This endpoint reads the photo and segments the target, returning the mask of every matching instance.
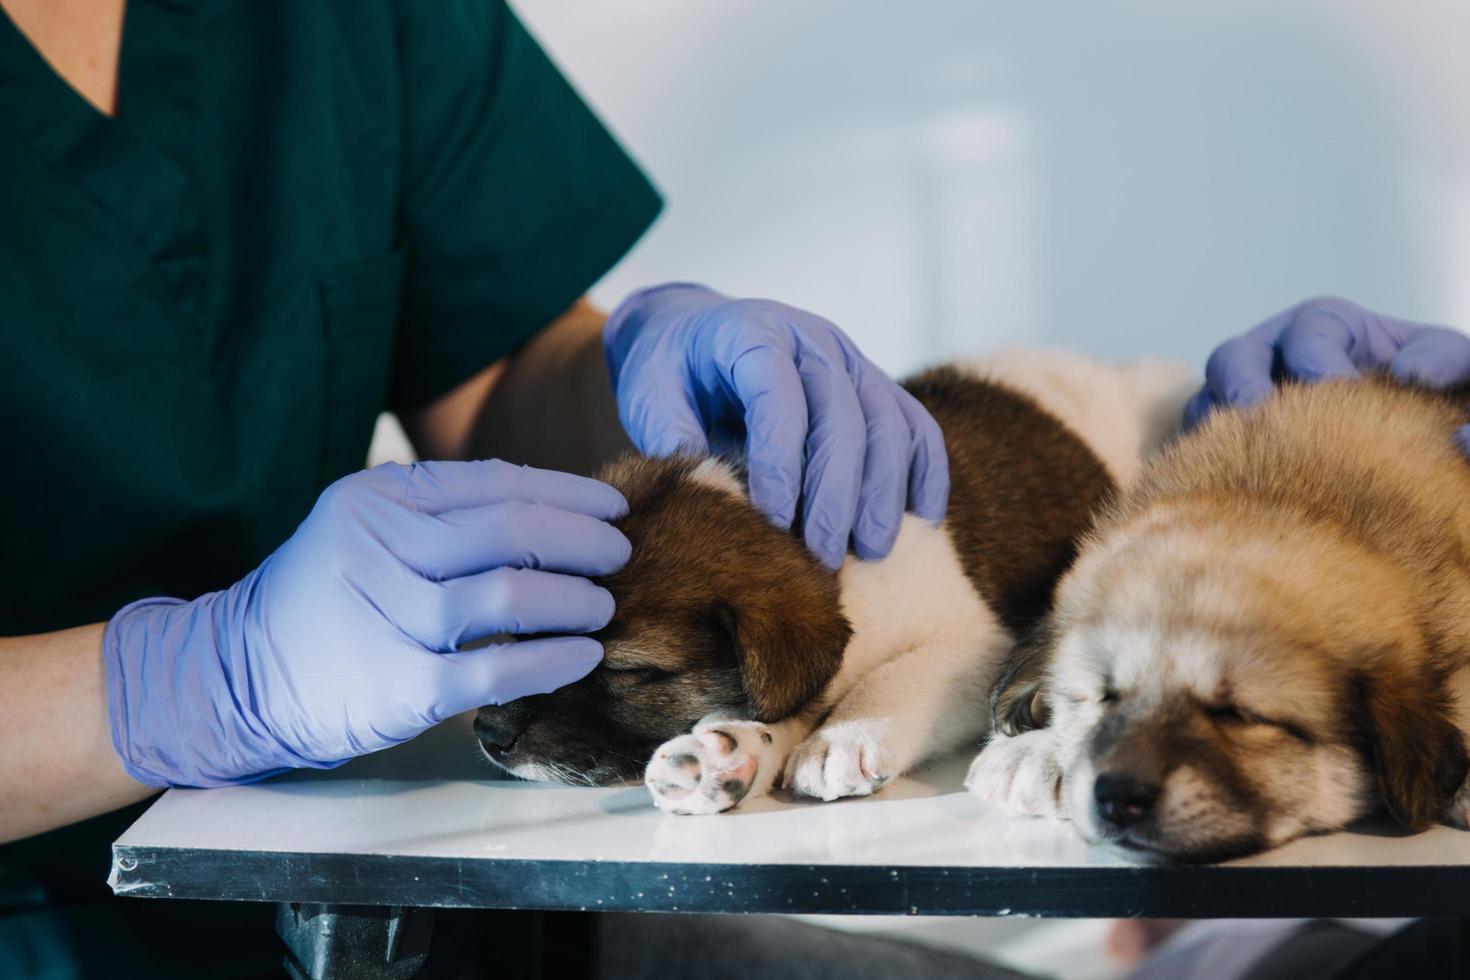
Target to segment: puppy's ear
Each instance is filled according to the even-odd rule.
[[[990,705],[994,728],[1002,734],[1013,736],[1045,726],[1047,722],[1043,679],[1054,649],[1055,633],[1049,621],[1043,621],[1021,640],[1013,649],[991,691]]]
[[[1426,669],[1394,666],[1386,656],[1372,672],[1356,675],[1355,685],[1363,735],[1371,758],[1379,794],[1392,817],[1406,829],[1417,831],[1430,827],[1444,818],[1449,804],[1467,774],[1467,755],[1463,737],[1452,722],[1445,685]]]
[[[749,706],[757,721],[776,722],[797,712],[823,689],[841,666],[843,654],[853,630],[840,610],[834,593],[827,602],[812,601],[799,587],[788,590],[768,590],[717,606],[716,615],[729,635],[739,666],[742,684]]]

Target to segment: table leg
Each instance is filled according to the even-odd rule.
[[[304,903],[282,903],[277,910],[276,930],[286,946],[285,969],[294,980],[411,980],[426,976],[433,922],[433,910],[399,907],[349,906]]]

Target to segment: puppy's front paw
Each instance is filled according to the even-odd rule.
[[[862,723],[850,722],[826,726],[813,733],[794,750],[785,767],[785,784],[798,794],[828,801],[844,797],[868,795],[874,793],[896,774],[884,753],[881,733]]]
[[[772,736],[766,726],[757,722],[734,721],[697,726],[691,733],[674,738],[658,749],[646,769],[645,782],[658,808],[672,814],[710,814],[723,812],[736,806],[758,785],[769,786],[770,776],[761,771],[762,761],[770,749]]]
[[[996,733],[970,766],[965,785],[974,795],[1015,815],[1067,818],[1062,808],[1063,769],[1058,759],[1052,734],[1043,728],[1015,736],[1007,736]]]

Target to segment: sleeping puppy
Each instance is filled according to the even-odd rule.
[[[946,438],[952,487],[948,515],[939,528],[907,515],[891,555],[880,563],[850,559],[837,574],[820,566],[795,535],[775,528],[749,501],[740,470],[717,458],[622,459],[600,474],[626,496],[631,511],[619,524],[634,546],[628,566],[602,581],[616,598],[616,614],[600,634],[606,658],[588,677],[558,691],[479,711],[475,726],[485,756],[517,776],[591,785],[644,778],[659,807],[674,813],[713,813],[768,791],[779,779],[799,793],[824,800],[868,794],[930,755],[977,743],[987,728],[986,695],[1016,636],[1034,624],[1048,605],[1055,581],[1074,557],[1074,541],[1103,497],[1136,472],[1141,455],[1170,435],[1190,386],[1186,371],[1166,364],[1105,367],[1071,355],[1015,351],[980,364],[933,369],[905,385],[932,413]]]
[[[1106,509],[1058,588],[1054,610],[1005,670],[992,700],[997,732],[972,767],[967,783],[976,794],[1017,812],[1068,817],[1083,837],[1163,858],[1211,861],[1274,847],[1303,834],[1340,829],[1378,804],[1409,831],[1447,820],[1465,827],[1470,645],[1470,467],[1450,438],[1465,418],[1464,394],[1435,394],[1375,379],[1288,387],[1254,409],[1220,413],[1147,465],[1137,484]]]

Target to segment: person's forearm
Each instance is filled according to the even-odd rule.
[[[104,623],[27,637],[0,638],[0,787],[0,842],[29,836],[133,803],[157,791],[127,776],[111,743],[106,685],[101,650]]]
[[[586,474],[631,445],[620,424],[602,347],[602,328],[607,316],[582,299],[514,354],[483,372],[403,423],[419,454],[428,458],[497,458],[527,465]]]

